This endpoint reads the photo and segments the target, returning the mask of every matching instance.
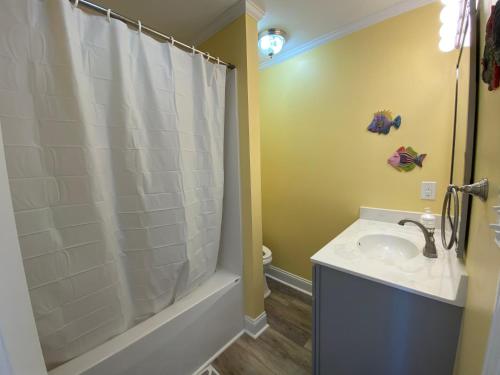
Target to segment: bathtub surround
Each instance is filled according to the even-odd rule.
[[[257,20],[255,16],[262,13],[256,12],[248,13],[241,16],[201,44],[200,48],[207,51],[211,54],[232,62],[238,69],[238,104],[240,151],[241,189],[242,217],[243,221],[244,269],[243,277],[245,294],[245,314],[251,319],[255,319],[264,311],[263,296],[262,222],[261,211],[260,125],[259,118],[259,89],[257,43]]]
[[[475,178],[488,177],[490,184],[490,195],[488,201],[484,203],[478,200],[473,200],[470,227],[468,249],[466,256],[466,265],[469,276],[469,286],[461,336],[461,345],[457,357],[456,375],[481,374],[491,325],[500,270],[500,251],[495,242],[495,235],[488,225],[497,221],[497,216],[492,207],[499,205],[500,179],[500,149],[497,144],[500,137],[499,119],[500,115],[500,91],[489,92],[487,85],[480,83],[478,92],[477,139],[475,162]],[[484,47],[484,42],[486,22],[490,13],[491,0],[481,0],[479,4],[480,16],[480,30],[481,52]]]
[[[226,89],[226,68],[131,30],[119,21],[84,13],[64,1],[50,2],[8,1],[4,8],[0,46],[5,75],[1,77],[0,120],[11,187],[1,197],[13,201],[26,277],[21,266],[5,257],[2,264],[11,265],[11,272],[2,272],[2,286],[14,284],[27,292],[26,283],[18,281],[27,278],[33,309],[22,305],[22,293],[11,299],[16,316],[3,316],[2,322],[13,327],[22,326],[14,339],[9,330],[2,331],[14,373],[45,374],[45,366],[36,360],[40,341],[48,367],[79,356],[50,372],[56,374],[120,374],[135,373],[162,374],[167,367],[180,374],[191,373],[243,330],[242,266],[239,176],[237,122],[236,111],[224,111],[236,103],[235,72],[230,72]],[[22,320],[35,315],[39,335],[31,324]],[[140,321],[133,330],[109,339]],[[6,217],[5,229],[13,226],[12,217]],[[230,148],[223,137],[229,127]],[[222,218],[222,191],[225,214],[232,223]],[[42,44],[34,40],[43,39],[44,50],[34,48]],[[31,343],[26,343],[26,333],[31,334]],[[172,350],[173,339],[180,353]],[[181,353],[189,357],[179,363]],[[231,175],[224,175],[223,163]],[[24,354],[21,364],[17,353]],[[23,343],[22,349],[10,350]]]
[[[226,67],[208,62],[200,55],[194,55],[131,30],[122,22],[84,13],[67,2],[37,3],[17,2],[5,5],[7,14],[21,13],[24,5],[28,36],[43,40],[44,50],[35,51],[19,39],[21,23],[15,16],[1,23],[4,35],[17,35],[16,48],[2,48],[2,65],[12,76],[1,96],[0,116],[13,204],[21,250],[37,326],[48,369],[82,354],[167,307],[206,281],[215,272],[220,242],[223,188],[223,162]],[[54,30],[64,30],[66,37],[53,38]],[[30,85],[22,77],[35,76]],[[32,51],[23,56],[23,47]]]
[[[311,279],[310,256],[357,218],[360,205],[422,212],[427,205],[436,213],[440,212],[443,194],[449,177],[456,53],[443,54],[438,50],[441,5],[437,2],[400,15],[325,44],[260,71],[260,94],[262,141],[263,241],[273,250],[273,265],[303,278]],[[423,168],[416,168],[410,173],[400,173],[387,164],[387,158],[398,146],[409,144],[417,150],[428,154]],[[376,108],[387,108],[402,116],[403,124],[399,130],[392,129],[388,136],[378,136],[366,130]],[[437,181],[436,201],[420,201],[420,185],[421,181]]]
[[[73,375],[77,374],[92,375],[133,375],[137,374],[164,375],[167,368],[174,374],[191,374],[200,368],[206,367],[228,343],[238,338],[242,333],[242,304],[241,281],[237,275],[222,270],[216,272],[207,282],[169,308],[165,309],[151,318],[106,342],[102,345],[50,371],[48,375]]]
[[[17,374],[43,374],[45,367],[42,351],[39,342],[34,319],[28,289],[18,242],[7,171],[4,154],[4,146],[1,131],[0,133],[0,236],[1,240],[0,249],[0,299],[10,303],[2,303],[0,310],[0,330],[6,354],[9,358],[11,369]]]
[[[72,375],[77,374],[94,375],[130,375],[141,373],[164,375],[164,369],[168,368],[179,374],[190,374],[198,372],[205,368],[232,342],[244,333],[243,304],[243,286],[241,281],[242,267],[242,252],[241,223],[239,199],[239,163],[237,163],[238,147],[238,130],[236,112],[228,110],[236,99],[235,77],[236,71],[228,72],[227,100],[226,109],[224,169],[225,174],[221,245],[217,271],[207,282],[177,303],[131,329],[89,352],[52,370],[48,375]],[[186,360],[179,361],[180,356]]]

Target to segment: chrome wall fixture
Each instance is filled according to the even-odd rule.
[[[483,202],[487,200],[488,199],[489,185],[488,179],[484,178],[477,182],[469,185],[465,185],[463,186],[458,188],[458,191],[467,194],[480,198]]]
[[[484,178],[477,182],[472,184],[460,186],[450,184],[447,189],[443,204],[441,220],[441,237],[443,246],[449,250],[458,242],[458,230],[459,224],[460,208],[458,196],[458,192],[472,196],[477,197],[483,201],[486,201],[488,197],[489,187],[488,179]],[[449,225],[451,230],[451,235],[449,240],[446,239],[446,226]]]

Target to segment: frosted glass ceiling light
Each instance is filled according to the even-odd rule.
[[[282,29],[271,28],[260,33],[259,36],[258,46],[261,52],[266,55],[272,58],[273,56],[281,51],[286,41],[286,34]]]

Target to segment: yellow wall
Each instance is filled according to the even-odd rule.
[[[375,25],[302,54],[294,58],[261,71],[260,80],[261,101],[263,221],[264,242],[273,252],[273,264],[290,272],[306,278],[311,276],[309,257],[357,218],[360,206],[422,211],[428,205],[438,212],[449,176],[454,82],[456,54],[443,54],[438,49],[440,3],[434,3]],[[429,154],[423,168],[402,174],[386,164],[386,159],[401,145],[414,147],[417,152]],[[389,109],[402,116],[402,127],[386,136],[370,133],[366,130],[374,112],[381,109]],[[425,180],[438,181],[438,196],[435,202],[419,200],[420,182]]]
[[[245,313],[254,318],[264,312],[263,297],[262,241],[261,192],[259,102],[257,40],[257,21],[250,16],[244,15],[220,31],[200,46],[201,49],[232,63],[238,68],[238,98],[240,153],[241,183],[243,223],[244,261]]]
[[[466,262],[469,280],[467,303],[464,316],[461,343],[457,363],[457,374],[462,375],[472,375],[481,374],[484,356],[486,349],[500,268],[500,249],[495,245],[493,233],[488,224],[497,221],[491,207],[499,204],[500,178],[500,90],[489,92],[486,85],[481,82],[479,90],[478,109],[478,133],[475,172],[476,179],[485,176],[490,179],[490,197],[486,204],[474,199],[471,220],[470,234]],[[481,0],[480,4],[481,42],[481,54],[483,46],[485,25],[489,12],[490,0]]]

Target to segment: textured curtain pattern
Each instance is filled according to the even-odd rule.
[[[208,278],[215,270],[219,247],[223,186],[223,136],[226,69],[130,29],[123,23],[74,9],[67,0],[2,0],[0,14],[0,120],[18,232],[35,318],[47,366],[51,368],[85,352],[173,303]]]

